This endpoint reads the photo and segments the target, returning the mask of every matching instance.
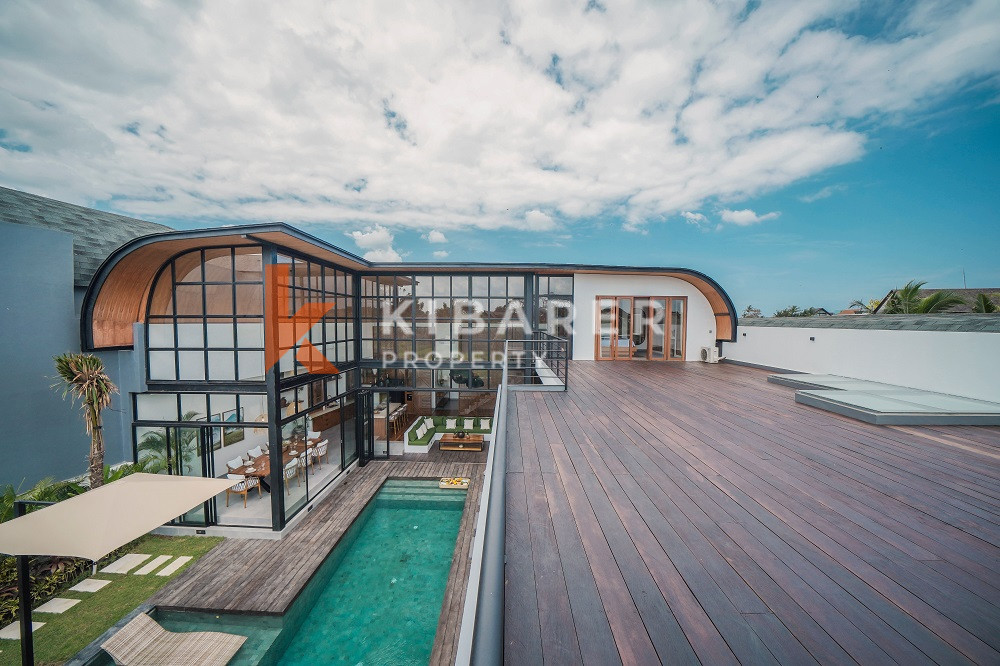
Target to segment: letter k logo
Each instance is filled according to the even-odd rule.
[[[265,287],[267,292],[265,318],[268,333],[265,337],[265,364],[269,370],[277,364],[285,353],[299,345],[295,357],[312,374],[339,374],[339,370],[307,338],[308,332],[327,312],[335,307],[336,303],[317,302],[304,304],[291,315],[291,285],[289,264],[276,264],[265,266]]]

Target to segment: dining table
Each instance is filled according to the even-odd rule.
[[[270,492],[270,484],[271,474],[269,454],[264,454],[253,459],[249,462],[232,470],[232,473],[252,477],[259,478],[263,490]],[[310,452],[315,446],[310,443],[304,447],[300,442],[283,445],[282,450],[282,468],[290,462],[302,455],[303,451]]]

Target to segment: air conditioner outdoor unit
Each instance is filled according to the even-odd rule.
[[[707,363],[719,363],[719,353],[717,347],[711,346],[713,347],[701,347],[701,361]]]

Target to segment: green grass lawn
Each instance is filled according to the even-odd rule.
[[[80,603],[61,614],[32,614],[35,622],[46,622],[44,626],[34,633],[35,660],[39,664],[58,664],[70,658],[187,568],[221,541],[219,537],[172,537],[156,535],[148,535],[141,538],[129,552],[157,555],[193,556],[193,560],[169,577],[162,577],[151,574],[143,576],[99,573],[94,577],[114,581],[96,593],[83,593],[66,590],[57,596],[64,598],[82,599]],[[0,666],[20,664],[20,641],[0,640]]]

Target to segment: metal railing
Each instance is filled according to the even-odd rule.
[[[481,504],[472,548],[470,574],[456,660],[457,665],[474,664],[478,666],[503,664],[504,638],[505,526],[505,487],[507,419],[512,370],[534,378],[529,382],[521,382],[520,390],[539,390],[546,386],[559,387],[538,374],[540,361],[565,390],[568,383],[568,341],[545,333],[531,340],[506,340],[501,383],[495,408],[491,443],[484,476]]]
[[[528,339],[506,341],[504,352],[505,363],[511,382],[515,384],[536,384],[559,387],[565,390],[568,385],[569,340],[555,336],[546,332],[537,331]]]

